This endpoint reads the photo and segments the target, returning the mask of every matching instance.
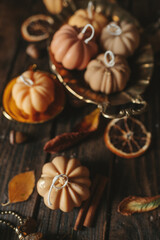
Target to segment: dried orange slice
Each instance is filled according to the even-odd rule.
[[[134,118],[129,117],[131,118],[124,117],[126,118],[119,119],[115,119],[111,120],[109,124],[107,126],[105,131],[104,138],[105,143],[109,150],[116,154],[117,155],[124,158],[133,158],[137,157],[141,155],[146,151],[150,144],[151,140],[151,133],[147,132],[146,128],[145,127],[142,123],[142,122]]]
[[[52,17],[45,15],[41,14],[37,14],[39,15],[34,15],[28,18],[22,23],[21,30],[22,35],[24,39],[30,42],[35,42],[43,40],[48,38],[51,32],[52,26],[54,23],[54,21]]]

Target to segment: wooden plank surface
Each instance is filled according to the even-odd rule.
[[[138,118],[144,122],[148,130],[152,132],[152,143],[148,151],[143,156],[136,159],[126,160],[117,157],[110,152],[105,146],[103,138],[104,130],[109,120],[102,118],[97,132],[87,139],[62,153],[68,157],[72,156],[76,157],[85,165],[90,169],[93,178],[96,172],[101,173],[109,178],[108,184],[102,199],[92,228],[85,228],[81,231],[73,231],[73,227],[78,213],[78,207],[69,213],[64,213],[59,210],[52,211],[45,206],[42,199],[37,193],[36,188],[28,201],[22,203],[12,204],[6,207],[0,206],[0,210],[12,210],[17,212],[23,216],[33,216],[39,223],[38,231],[42,232],[47,240],[49,240],[67,235],[64,239],[85,240],[102,240],[106,239],[113,240],[118,239],[133,240],[158,240],[160,236],[159,219],[160,213],[159,209],[148,213],[138,214],[129,217],[125,217],[117,213],[117,208],[120,201],[129,195],[152,196],[159,194],[160,178],[159,170],[160,168],[160,139],[159,141],[160,131],[159,127],[160,119],[160,99],[159,90],[157,86],[160,79],[160,73],[159,66],[156,64],[154,74],[151,83],[144,96],[149,104],[147,111]],[[42,149],[47,140],[59,134],[71,131],[76,123],[78,123],[83,117],[95,108],[90,104],[77,108],[71,105],[68,96],[67,101],[64,111],[52,121],[40,125],[25,124],[8,121],[0,112],[0,127],[2,135],[5,135],[5,139],[0,139],[0,202],[6,202],[8,197],[8,192],[7,187],[11,178],[17,174],[29,170],[35,170],[36,182],[40,176],[42,167],[44,163],[50,161],[55,155],[46,154]],[[24,19],[31,15],[41,13],[48,14],[42,2],[38,0],[18,0],[14,1],[10,0],[0,0],[0,92],[1,98],[6,84],[14,77],[26,70],[31,64],[36,63],[41,70],[49,71],[48,57],[47,55],[35,61],[27,55],[25,51],[28,44],[22,37],[20,33],[20,26]],[[155,0],[151,10],[149,6],[150,1],[140,1],[129,1],[119,1],[120,5],[132,12],[141,22],[143,25],[147,19],[148,23],[154,19],[154,14],[159,14],[156,10],[158,4]],[[11,129],[22,131],[30,135],[30,142],[20,145],[11,145],[8,140],[8,136]],[[17,236],[12,229],[0,224],[0,239],[4,240],[16,240]],[[146,19],[148,11],[152,18]],[[8,217],[11,222],[13,218]],[[77,1],[78,4],[84,1]]]

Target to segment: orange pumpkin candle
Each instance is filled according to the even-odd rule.
[[[90,60],[98,51],[98,47],[93,38],[94,36],[94,30],[93,26],[89,24],[85,26],[82,30],[76,27],[73,27],[67,24],[65,24],[55,33],[51,42],[50,48],[51,50],[52,55],[53,54],[56,61],[62,63],[63,66],[68,69],[73,70],[71,69],[76,69],[80,70],[85,69],[87,65]],[[92,32],[88,31],[87,30],[88,26],[90,28]]]
[[[44,198],[44,202],[46,206],[53,210],[56,209],[60,209],[65,212],[69,212],[75,207],[79,207],[83,201],[89,198],[90,192],[89,188],[91,184],[89,177],[89,170],[85,167],[81,165],[80,161],[74,158],[69,160],[62,156],[57,156],[49,163],[47,163],[43,166],[41,178],[39,180],[37,184],[37,190],[40,195]]]
[[[12,96],[16,104],[17,108],[29,115],[31,115],[37,112],[42,113],[46,111],[48,107],[54,100],[54,84],[52,79],[46,74],[42,72],[38,71],[28,70],[18,77],[12,89]]]
[[[72,26],[83,27],[87,24],[90,24],[94,27],[96,35],[99,35],[102,29],[107,23],[108,21],[106,17],[101,13],[96,12],[94,9],[93,3],[90,1],[88,4],[88,5],[87,9],[80,9],[75,12],[74,15],[71,16],[68,21],[68,24]]]
[[[58,14],[62,11],[63,7],[63,0],[43,0],[43,2],[47,9],[51,14]]]

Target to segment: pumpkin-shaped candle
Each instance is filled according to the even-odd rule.
[[[106,17],[101,13],[96,12],[94,9],[93,3],[90,1],[88,4],[88,8],[86,9],[80,9],[75,12],[74,15],[73,15],[69,18],[68,23],[70,25],[79,27],[83,27],[87,24],[91,24],[94,28],[97,36],[98,35],[99,35],[102,29],[107,23],[108,21]]]
[[[63,7],[63,0],[43,0],[43,2],[47,9],[51,14],[58,14],[62,11]]]
[[[37,186],[37,190],[40,195],[44,197],[44,201],[45,205],[51,209],[60,209],[65,212],[69,212],[75,207],[79,207],[84,200],[88,199],[90,192],[89,188],[91,184],[89,177],[89,170],[85,167],[81,165],[80,161],[74,158],[68,160],[68,159],[62,156],[57,156],[49,163],[47,163],[43,166],[41,178],[38,181]]]
[[[98,49],[98,47],[93,38],[94,36],[94,28],[90,25],[86,25],[82,30],[77,28],[78,27],[73,27],[67,24],[61,27],[55,34],[52,41],[50,46],[51,52],[54,56],[56,61],[62,63],[63,66],[68,69],[73,70],[71,69],[76,69],[80,70],[85,69],[90,59],[97,53]],[[91,28],[92,32],[88,32],[86,28]]]
[[[38,71],[28,70],[18,77],[12,89],[12,96],[16,104],[17,108],[25,112],[26,114],[31,115],[35,114],[36,112],[41,113],[45,112],[50,104],[54,101],[54,84],[52,78],[50,77],[45,73]]]
[[[118,92],[124,89],[126,85],[130,75],[130,69],[128,64],[125,58],[121,56],[114,56],[114,54],[110,51],[106,51],[105,54],[101,54],[95,59],[89,62],[89,63],[85,72],[84,77],[85,81],[89,84],[90,88],[95,91],[98,92],[98,91],[103,93],[110,94],[116,92]]]
[[[109,23],[106,27],[104,27],[101,33],[100,40],[102,46],[104,50],[111,50],[114,54],[121,55],[127,57],[133,54],[135,50],[138,46],[139,44],[140,38],[138,30],[135,26],[135,25],[131,23],[127,23],[126,21],[123,21],[118,24],[119,23],[113,22]]]

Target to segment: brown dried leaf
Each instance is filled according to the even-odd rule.
[[[30,171],[22,173],[21,173],[13,177],[9,183],[8,188],[8,195],[9,199],[7,204],[2,204],[3,206],[11,203],[22,202],[28,199],[29,197],[32,193],[35,185],[35,178],[34,171]]]
[[[72,132],[70,133],[64,133],[60,135],[57,136],[46,143],[44,147],[44,150],[50,153],[54,154],[54,153],[62,151],[72,146],[81,140],[89,134],[89,132]]]
[[[147,212],[155,209],[160,206],[160,195],[156,195],[158,196],[150,197],[144,197],[130,196],[126,198],[121,201],[118,207],[118,212],[122,214],[127,216],[137,212]]]
[[[44,147],[44,151],[48,152],[52,154],[62,151],[74,145],[81,140],[87,136],[92,132],[98,129],[99,119],[100,113],[99,109],[96,109],[88,115],[84,117],[80,123],[76,126],[76,131],[68,133],[64,133],[55,137],[47,142]]]

